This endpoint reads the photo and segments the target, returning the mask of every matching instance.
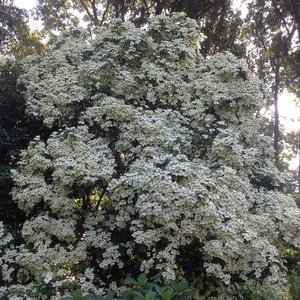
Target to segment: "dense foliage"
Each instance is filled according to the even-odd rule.
[[[22,64],[12,57],[0,57],[0,145],[0,220],[15,229],[19,229],[25,219],[24,213],[17,209],[16,203],[13,203],[10,194],[13,184],[10,169],[15,168],[19,157],[20,151],[28,146],[29,143],[37,134],[42,132],[42,122],[28,119],[25,115],[25,105],[26,101],[24,96],[21,91],[17,89],[17,82],[18,78],[22,72]]]
[[[244,34],[246,39],[252,41],[254,47],[248,47],[247,54],[247,58],[251,63],[252,68],[269,88],[270,93],[268,103],[274,106],[274,119],[272,128],[274,133],[274,160],[277,167],[282,170],[284,167],[284,150],[281,148],[284,141],[291,145],[291,140],[287,139],[280,124],[280,118],[279,101],[280,95],[284,89],[288,89],[296,94],[299,87],[299,75],[294,66],[298,64],[300,36],[299,35],[299,20],[300,9],[294,0],[281,2],[272,0],[265,1],[256,0],[249,2],[246,23],[244,27]],[[298,142],[297,136],[293,143]]]
[[[15,6],[12,0],[4,0],[0,2],[0,55],[13,55],[19,58],[23,58],[24,56],[29,55],[42,54],[46,49],[45,45],[41,41],[41,33],[35,30],[31,32],[28,22],[28,12]]]
[[[98,29],[92,42],[85,31],[77,29],[65,33],[47,57],[28,57],[23,63],[24,71],[19,83],[26,97],[28,114],[44,122],[50,132],[35,138],[23,152],[18,168],[13,171],[15,186],[12,191],[13,198],[27,216],[21,231],[23,241],[16,242],[5,226],[1,223],[0,255],[2,263],[0,297],[7,300],[14,295],[18,299],[58,299],[63,295],[70,296],[74,288],[80,286],[83,292],[104,295],[110,289],[117,293],[126,290],[126,276],[138,276],[142,271],[159,280],[175,279],[189,281],[198,299],[231,299],[249,280],[260,290],[281,295],[287,288],[284,258],[287,246],[299,247],[299,212],[293,199],[284,193],[284,180],[271,161],[272,154],[270,140],[259,133],[259,126],[254,113],[264,104],[261,84],[248,71],[246,63],[229,54],[219,54],[205,60],[200,56],[198,46],[201,39],[195,22],[179,13],[170,18],[159,16],[152,18],[148,28],[143,30],[137,28],[131,23],[113,19],[107,27]]]
[[[195,292],[189,290],[189,284],[186,282],[178,284],[175,280],[170,280],[170,285],[166,288],[162,287],[156,283],[149,281],[145,273],[143,273],[138,276],[137,280],[129,277],[128,280],[132,286],[130,290],[125,291],[121,293],[121,297],[117,297],[117,299],[124,300],[132,300],[136,299],[143,300],[186,300],[195,295]],[[109,300],[116,299],[114,294],[111,290],[104,296],[89,294],[83,295],[81,290],[77,289],[74,293],[74,297],[65,297],[60,300]]]

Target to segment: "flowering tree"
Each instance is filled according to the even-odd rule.
[[[271,290],[280,295],[286,289],[284,256],[287,246],[299,247],[300,214],[292,198],[284,193],[283,179],[271,162],[272,148],[270,141],[261,134],[254,114],[263,104],[263,92],[260,83],[249,72],[245,63],[228,54],[218,54],[204,61],[198,53],[198,43],[202,36],[197,32],[195,22],[179,13],[169,18],[161,16],[153,18],[147,29],[137,29],[129,22],[113,21],[105,28],[99,28],[92,42],[84,31],[77,29],[64,33],[59,42],[47,57],[29,58],[24,62],[25,74],[19,79],[27,99],[27,114],[44,121],[50,130],[48,136],[36,137],[22,154],[18,169],[13,171],[15,186],[12,192],[13,198],[28,217],[21,231],[24,243],[12,247],[12,236],[0,225],[2,272],[0,294],[4,297],[21,293],[31,299],[43,298],[39,293],[53,299],[59,298],[55,293],[68,294],[74,286],[80,286],[83,291],[103,294],[108,289],[121,292],[126,285],[125,276],[135,276],[141,272],[163,279],[188,280],[200,299],[232,299],[232,294],[239,290],[245,282],[252,281],[261,289]]]

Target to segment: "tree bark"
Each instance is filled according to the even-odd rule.
[[[164,6],[164,0],[157,0],[156,3],[155,15],[160,15],[162,13]]]
[[[300,195],[300,135],[299,133],[298,140],[298,160],[299,158],[298,165],[298,192]]]
[[[274,155],[275,165],[278,169],[280,167],[279,156],[279,112],[278,101],[279,89],[280,79],[279,75],[280,65],[281,64],[277,63],[275,65],[275,75],[274,94],[274,107],[275,111],[274,120]]]
[[[90,5],[91,3],[92,10],[92,14],[90,11],[84,0],[80,0],[80,2],[82,6],[88,15],[90,19],[94,26],[99,26],[99,21],[97,15],[97,11],[96,4],[95,0],[89,1]]]

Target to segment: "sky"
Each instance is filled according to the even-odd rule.
[[[20,8],[30,9],[34,7],[36,4],[36,0],[15,0],[14,2],[16,6],[18,6]]]
[[[283,125],[287,132],[292,131],[296,131],[300,129],[300,106],[296,106],[294,101],[295,97],[287,92],[284,92],[279,98],[279,107],[280,123]],[[299,157],[295,156],[289,163],[291,169],[298,169],[299,165]]]
[[[287,92],[284,92],[280,97],[279,102],[279,106],[280,122],[286,127],[291,130],[296,130],[300,128],[300,106],[297,107],[295,104],[295,96],[292,95]]]
[[[296,107],[295,105],[295,101],[293,101],[294,97],[290,94],[286,92],[285,92],[279,96],[279,105],[280,123],[285,127],[287,131],[296,130],[300,128],[300,106]],[[32,9],[36,4],[36,0],[15,0],[15,5],[21,8],[30,9]],[[241,9],[243,11],[240,0],[235,0],[235,4],[237,9]],[[37,25],[32,25],[36,28],[40,27]]]

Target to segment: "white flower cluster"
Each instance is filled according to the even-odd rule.
[[[84,292],[97,291],[102,295],[109,286],[117,290],[123,289],[124,278],[142,271],[155,272],[166,279],[180,277],[189,281],[206,299],[217,293],[219,299],[227,299],[240,283],[252,279],[280,294],[286,289],[284,258],[285,249],[290,246],[299,247],[300,214],[292,198],[281,191],[283,178],[270,161],[271,143],[260,133],[254,112],[262,106],[263,93],[260,84],[247,69],[246,64],[229,54],[218,54],[204,61],[198,53],[199,34],[195,22],[180,14],[169,17],[160,16],[153,18],[148,28],[143,30],[135,28],[130,22],[113,21],[105,28],[100,28],[89,44],[85,34],[77,30],[65,33],[53,52],[44,58],[29,58],[24,61],[25,74],[19,80],[26,87],[27,109],[28,113],[41,119],[53,131],[48,138],[37,137],[22,154],[18,169],[13,171],[15,186],[12,192],[13,198],[28,216],[21,232],[25,242],[20,248],[2,252],[3,270],[1,280],[9,285],[12,272],[9,259],[14,259],[33,284],[43,284],[63,293],[69,282],[80,283]],[[8,235],[0,246],[10,241]],[[8,286],[6,291],[19,290]]]
[[[6,232],[4,225],[2,221],[0,221],[0,247],[4,247],[5,246],[10,242],[11,242],[13,238],[11,234],[8,232]]]

